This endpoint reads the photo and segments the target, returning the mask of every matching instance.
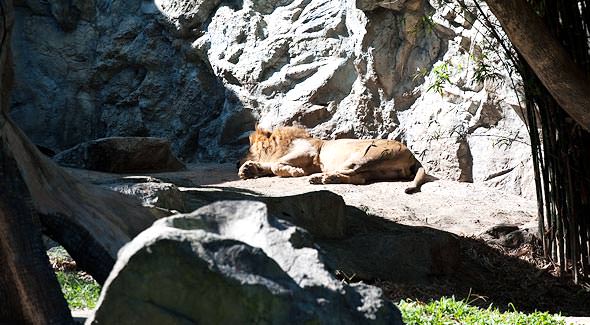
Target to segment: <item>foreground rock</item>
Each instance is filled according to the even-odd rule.
[[[186,169],[184,164],[175,157],[171,150],[169,142],[165,139],[149,137],[114,137],[95,140],[80,144],[53,157],[56,162],[63,166],[81,168],[100,171],[117,173],[140,172],[152,172],[175,171]]]
[[[347,285],[337,279],[323,262],[324,258],[311,239],[311,235],[302,229],[268,215],[265,204],[251,201],[226,201],[213,204],[186,215],[178,215],[160,220],[122,249],[117,262],[103,289],[97,310],[88,323],[130,323],[153,324],[176,323],[289,323],[354,324],[370,322],[388,324],[401,324],[401,315],[392,303],[384,299],[380,289],[360,283]]]

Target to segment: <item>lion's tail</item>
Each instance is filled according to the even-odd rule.
[[[411,186],[405,189],[405,193],[409,194],[413,194],[420,191],[421,186],[425,183],[429,181],[431,177],[430,176],[426,174],[425,170],[421,165],[417,164],[416,163],[415,168],[417,167],[417,170],[415,172],[415,176]]]

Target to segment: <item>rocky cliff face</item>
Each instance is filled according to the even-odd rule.
[[[517,104],[505,72],[500,71],[493,82],[477,80],[478,60],[485,52],[479,44],[483,39],[472,19],[474,13],[457,14],[449,7],[436,8],[426,0],[404,0],[389,2],[366,0],[325,1],[321,0],[233,0],[77,1],[53,0],[44,2],[17,0],[18,23],[15,36],[15,55],[18,80],[13,99],[13,117],[37,144],[58,152],[83,141],[106,136],[158,136],[170,139],[176,152],[187,160],[203,159],[232,160],[242,152],[249,132],[257,122],[263,127],[297,124],[310,128],[313,134],[324,138],[361,137],[393,138],[407,142],[433,174],[442,178],[482,182],[528,196],[533,196],[529,147],[519,141],[526,139],[526,129],[514,109]]]
[[[15,31],[15,49],[17,84],[13,94],[13,117],[36,144],[58,151],[88,140],[108,136],[155,136],[173,139],[173,148],[184,157],[193,157],[197,149],[199,129],[218,116],[225,100],[225,89],[222,82],[208,70],[207,65],[198,60],[189,60],[183,56],[174,40],[157,20],[159,12],[150,1],[20,1],[17,5],[17,27]]]

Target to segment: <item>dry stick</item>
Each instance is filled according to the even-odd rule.
[[[555,150],[560,151],[561,160],[554,159],[553,163],[554,169],[554,180],[552,184],[555,184],[556,189],[554,191],[556,199],[555,198],[557,212],[559,239],[559,247],[560,269],[562,276],[568,269],[567,248],[567,230],[568,220],[567,201],[565,195],[566,191],[563,187],[563,180],[565,180],[562,162],[564,161],[563,147],[566,145],[563,141],[562,136],[562,125],[560,121],[559,111],[555,110],[556,106],[552,106],[553,119],[557,130],[556,134],[560,137],[552,137]]]
[[[557,223],[553,205],[552,194],[553,189],[551,185],[552,179],[550,167],[551,167],[551,155],[544,154],[543,164],[541,168],[543,172],[544,181],[546,213],[550,219],[549,235],[550,243],[550,251],[552,259],[556,261],[557,259],[557,235]],[[548,135],[551,134],[550,126],[548,122],[547,111],[539,109],[540,114],[542,121],[542,130],[544,136],[543,147],[545,153],[551,152],[550,140]]]
[[[543,244],[543,254],[547,259],[548,245],[549,241],[545,235],[545,214],[543,208],[545,206],[543,194],[543,185],[541,182],[541,172],[540,168],[543,158],[542,154],[541,141],[537,124],[537,117],[534,104],[530,99],[526,99],[525,105],[527,106],[526,114],[529,126],[529,138],[531,141],[531,150],[533,158],[533,166],[535,178],[535,187],[537,195],[537,202],[538,226],[539,236]],[[527,90],[525,87],[525,93]]]
[[[572,183],[573,179],[571,174],[569,154],[565,157],[566,161],[566,170],[568,182],[568,191],[567,191],[569,198],[569,223],[570,243],[569,247],[571,255],[570,255],[575,284],[579,282],[578,273],[577,263],[578,257],[577,253],[578,249],[577,248],[579,244],[578,239],[576,223],[576,215],[574,205],[575,205],[573,191],[573,187]],[[570,139],[569,135],[567,138]]]
[[[588,198],[588,183],[583,179],[576,179],[576,180],[581,192],[585,194],[584,197],[578,197],[581,199],[577,202],[583,210],[578,217],[580,244],[581,244],[580,251],[580,264],[581,274],[585,276],[590,276],[590,269],[589,271],[590,263],[589,257],[590,249],[590,236],[588,236],[590,229],[590,221],[589,217],[590,202],[585,202]],[[589,153],[584,154],[583,151],[578,157],[577,161],[578,165],[583,166],[588,160]]]
[[[587,270],[586,265],[587,267],[587,261],[588,257],[587,250],[587,244],[586,229],[585,225],[584,218],[581,218],[580,223],[579,231],[580,247],[580,274],[584,277],[588,276]]]
[[[590,22],[590,8],[587,1],[581,1],[580,3],[581,5],[582,19],[584,23],[584,30],[589,30],[590,28],[589,24]]]
[[[590,278],[590,230],[588,226],[586,230],[584,233],[586,240],[585,242],[586,248],[584,251],[584,253],[586,257],[584,263],[586,266],[586,276]]]
[[[530,109],[537,109],[537,111],[541,120],[541,130],[543,137],[540,164],[540,168],[543,178],[543,196],[541,204],[544,204],[548,227],[547,231],[545,235],[548,240],[548,250],[545,255],[549,254],[551,259],[557,260],[556,248],[556,222],[552,207],[550,180],[551,182],[550,176],[549,163],[550,155],[546,154],[550,152],[550,148],[548,136],[544,136],[550,134],[547,116],[547,111],[539,109],[538,105],[532,105]],[[531,82],[534,78],[530,73],[530,69],[527,65],[527,74],[530,79],[526,82]],[[531,95],[532,98],[537,97],[536,95]],[[530,88],[530,85],[526,86]]]
[[[558,174],[560,205],[560,218],[562,222],[563,252],[564,269],[566,273],[573,268],[570,267],[571,259],[569,258],[572,254],[570,238],[570,227],[571,223],[570,212],[570,206],[571,200],[567,186],[570,181],[567,177],[567,169],[568,165],[567,162],[569,143],[568,137],[564,133],[565,126],[563,118],[558,112],[556,115],[559,137],[558,139],[559,143],[559,148],[561,151],[561,159],[555,162],[558,167],[559,165]]]
[[[563,249],[564,245],[563,236],[563,224],[561,218],[560,190],[558,181],[558,160],[556,156],[548,156],[549,163],[548,167],[550,175],[551,197],[550,201],[551,203],[555,231],[554,233],[556,245],[556,259],[559,264],[560,274],[563,274],[564,270],[564,258]],[[554,136],[558,131],[555,122],[555,116],[551,114],[553,111],[549,111],[548,117],[551,122],[547,124],[550,125],[552,130],[548,137],[548,142],[550,146],[549,152],[555,152],[559,153],[559,148]]]
[[[557,232],[556,230],[557,239],[558,259],[559,263],[560,275],[563,275],[566,269],[564,252],[565,248],[564,235],[563,210],[561,197],[560,193],[560,189],[558,185],[554,185],[554,188],[552,192],[553,196],[555,218],[557,226]],[[552,162],[553,172],[551,173],[552,177],[552,184],[557,184],[558,175],[557,170],[557,166],[555,166],[555,161]]]
[[[581,240],[584,246],[582,250],[582,269],[585,276],[590,276],[590,223],[587,218],[584,222],[585,228],[581,232]],[[588,215],[585,216],[588,217]]]
[[[563,34],[569,41],[572,47],[570,52],[575,53],[587,53],[588,49],[588,45],[586,41],[586,37],[580,37],[581,35],[585,35],[585,31],[584,24],[580,16],[577,1],[566,1],[565,3],[564,16],[571,17],[573,21],[568,25],[562,27],[569,27],[570,31]],[[589,55],[577,55],[573,57],[575,62],[584,67],[588,67]]]
[[[534,108],[534,104],[530,99],[526,99],[525,104],[528,108],[526,111],[526,118],[528,127],[529,137],[531,144],[531,150],[533,161],[536,195],[537,199],[538,219],[538,232],[542,242],[544,257],[547,258],[547,242],[545,234],[545,216],[543,208],[544,206],[544,202],[541,179],[540,162],[542,158],[542,153],[540,145],[540,138],[537,124],[536,111]]]
[[[546,182],[545,186],[547,190],[545,196],[546,196],[545,200],[549,214],[551,217],[551,224],[550,231],[552,243],[551,247],[552,251],[551,254],[554,260],[558,262],[558,240],[559,234],[558,223],[555,206],[555,189],[553,188],[555,183],[554,174],[551,169],[553,165],[551,161],[551,155],[545,154],[545,170]],[[546,136],[543,142],[545,145],[545,152],[552,152],[553,148],[550,137]],[[544,125],[545,125],[543,135],[551,134],[550,126],[549,122],[545,122]],[[545,120],[548,121],[546,114],[542,114],[545,115]]]

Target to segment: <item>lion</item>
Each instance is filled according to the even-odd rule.
[[[305,129],[298,127],[280,127],[271,132],[258,128],[249,136],[250,146],[248,153],[239,163],[238,176],[242,179],[247,179],[274,175],[282,177],[298,177],[311,175],[310,184],[333,184],[337,183],[356,184],[365,184],[375,181],[398,180],[413,180],[412,185],[404,191],[409,194],[419,192],[421,186],[430,179],[422,166],[409,149],[403,144],[395,140],[375,139],[348,139],[324,140],[312,137]]]

